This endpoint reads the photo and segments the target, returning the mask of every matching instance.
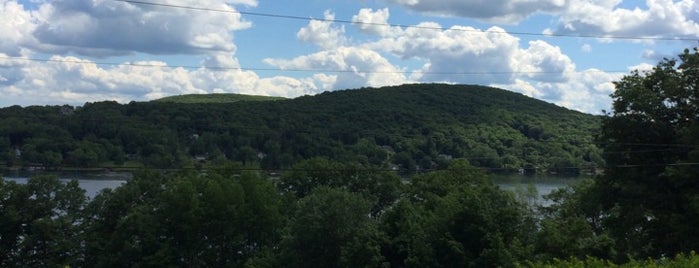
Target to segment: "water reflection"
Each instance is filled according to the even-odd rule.
[[[519,189],[526,190],[528,186],[532,186],[536,189],[537,197],[536,202],[541,205],[550,205],[550,202],[544,199],[543,197],[557,189],[563,188],[569,186],[571,186],[589,177],[576,177],[554,176],[547,176],[541,175],[529,176],[516,174],[514,175],[495,175],[492,177],[494,183],[502,189],[506,190],[515,191]]]
[[[8,171],[6,170],[2,172],[2,179],[9,181],[14,181],[20,183],[26,183],[29,177],[48,174],[58,176],[63,182],[67,182],[73,179],[77,179],[81,188],[85,189],[88,197],[92,198],[98,194],[102,189],[109,188],[114,189],[124,184],[128,180],[132,178],[132,173],[128,172],[79,172],[75,171],[71,172],[21,171]],[[492,175],[494,183],[504,190],[516,191],[519,189],[525,192],[528,187],[533,186],[536,190],[537,198],[536,203],[547,206],[549,202],[543,199],[543,196],[550,193],[555,190],[578,183],[587,177],[541,176],[543,175],[529,176],[514,174],[512,175]]]

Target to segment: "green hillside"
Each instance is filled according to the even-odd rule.
[[[160,102],[185,103],[231,103],[243,101],[271,101],[282,100],[287,99],[282,97],[261,96],[255,95],[249,95],[229,93],[217,93],[213,94],[189,94],[173,96],[170,96],[155,100],[153,101]]]
[[[258,164],[265,168],[286,168],[301,160],[316,157],[410,171],[440,168],[453,159],[465,158],[475,165],[495,171],[516,171],[570,173],[593,172],[595,167],[603,165],[600,151],[593,143],[592,135],[598,130],[599,118],[570,110],[516,93],[489,87],[466,85],[416,84],[381,88],[368,88],[330,92],[280,101],[217,103],[134,102],[124,105],[111,102],[91,103],[67,112],[65,107],[13,107],[1,109],[0,137],[5,137],[0,147],[6,153],[3,160],[23,164],[69,165],[88,166],[111,161],[118,163],[126,158],[156,167],[178,167],[190,165],[195,157],[212,161],[232,160]],[[19,160],[11,154],[16,148],[23,152]]]

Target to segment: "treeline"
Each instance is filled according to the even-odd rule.
[[[419,84],[393,87],[338,91],[288,100],[240,101],[232,103],[194,103],[158,102],[134,102],[124,105],[113,102],[87,103],[83,106],[7,107],[0,110],[0,161],[9,166],[39,165],[48,168],[114,166],[133,164],[156,168],[180,168],[237,161],[269,169],[285,169],[303,160],[316,157],[410,171],[444,168],[451,159],[465,158],[476,166],[498,171],[554,172],[575,174],[592,171],[604,165],[600,149],[594,144],[593,135],[598,130],[599,118],[562,108],[518,94],[488,87],[433,84]]]
[[[223,166],[204,173],[186,172],[140,172],[120,188],[105,190],[89,201],[76,181],[64,184],[54,177],[38,177],[29,179],[28,183],[0,182],[0,238],[0,266],[5,267],[220,267],[495,267],[568,256],[571,252],[550,241],[577,234],[564,233],[572,226],[538,228],[538,217],[526,201],[537,196],[517,195],[499,189],[486,175],[463,160],[453,161],[447,169],[414,176],[407,185],[394,173],[317,158],[300,162],[276,181],[233,165]],[[572,244],[567,247],[586,247],[577,256],[583,257],[583,253],[606,252],[609,245],[604,243],[582,245]],[[559,222],[559,218],[547,216],[543,222]]]
[[[644,259],[650,255],[636,255],[644,249],[619,250],[617,237],[599,233],[604,227],[581,215],[593,205],[580,196],[590,193],[595,184],[590,179],[572,188],[560,189],[547,197],[554,203],[547,208],[534,205],[538,195],[530,190],[505,191],[494,185],[487,175],[464,160],[452,161],[447,169],[414,175],[406,184],[394,172],[316,158],[299,162],[290,172],[272,180],[233,163],[202,173],[191,171],[166,172],[141,171],[125,184],[115,189],[106,189],[89,200],[76,181],[62,183],[56,177],[44,176],[32,178],[25,184],[0,180],[0,266],[6,267],[615,267],[619,263],[626,263],[618,267],[694,267],[699,261],[695,254],[675,258]]]

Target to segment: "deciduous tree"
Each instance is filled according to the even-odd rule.
[[[644,72],[635,71],[615,83],[616,90],[613,96],[613,111],[604,118],[600,142],[605,151],[605,159],[608,167],[605,174],[597,179],[595,187],[601,195],[600,201],[606,216],[606,226],[614,237],[621,251],[637,256],[670,256],[683,251],[696,250],[699,246],[699,233],[695,225],[699,217],[699,182],[696,178],[699,174],[698,158],[699,146],[698,138],[699,102],[699,50],[686,50],[676,59],[665,59],[650,71]]]

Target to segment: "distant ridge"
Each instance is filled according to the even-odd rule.
[[[158,102],[183,103],[232,103],[244,101],[273,101],[284,100],[287,98],[279,97],[264,96],[254,95],[250,95],[230,93],[215,93],[211,94],[190,94],[171,96],[166,97],[159,99],[153,101]]]
[[[94,167],[101,163],[134,161],[148,167],[167,168],[192,167],[195,161],[235,161],[246,164],[251,163],[267,169],[286,169],[303,160],[319,157],[339,161],[408,172],[432,170],[446,167],[452,159],[464,158],[474,166],[495,172],[504,172],[568,174],[593,174],[605,165],[601,149],[596,146],[594,135],[599,132],[601,117],[575,111],[510,91],[477,85],[409,84],[398,86],[341,90],[290,99],[236,94],[185,95],[166,98],[157,101],[122,104],[111,101],[91,103],[68,111],[62,106],[21,108],[13,107],[0,109],[0,162],[37,164],[49,167]],[[19,147],[21,155],[1,152],[15,152]]]

